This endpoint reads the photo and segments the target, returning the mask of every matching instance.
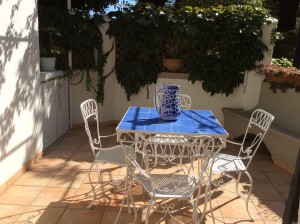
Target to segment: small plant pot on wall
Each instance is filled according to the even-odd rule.
[[[265,78],[265,82],[272,83],[281,84],[285,82],[285,76],[281,75],[283,76],[278,76],[267,74],[266,74]]]
[[[41,57],[40,60],[40,69],[43,71],[51,71],[56,70],[55,67],[56,62],[56,58],[54,57]]]
[[[295,87],[300,88],[300,75],[296,75],[295,78]]]
[[[168,71],[172,72],[176,72],[180,71],[183,67],[183,59],[173,58],[163,58],[163,65]]]

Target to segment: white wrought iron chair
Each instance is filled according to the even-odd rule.
[[[126,166],[125,158],[125,154],[122,145],[116,145],[111,147],[105,148],[102,147],[101,140],[105,138],[116,136],[116,133],[110,135],[102,136],[100,134],[99,127],[99,123],[98,110],[96,101],[92,99],[89,99],[83,102],[82,102],[80,106],[82,115],[85,125],[85,129],[88,136],[90,147],[92,150],[94,156],[94,160],[90,167],[88,174],[93,193],[93,201],[89,204],[87,208],[90,209],[93,205],[96,199],[96,194],[95,187],[99,184],[101,171],[99,167],[99,162],[104,162],[111,163],[122,166]],[[98,177],[98,182],[94,185],[91,179],[91,172],[94,166],[96,166]]]
[[[221,153],[217,155],[213,164],[212,169],[213,174],[237,174],[235,192],[239,197],[243,197],[238,191],[238,187],[242,174],[246,174],[250,182],[250,188],[247,195],[244,199],[245,199],[247,212],[251,219],[254,220],[254,217],[250,214],[248,205],[250,197],[253,187],[253,181],[248,171],[249,166],[254,157],[254,156],[258,149],[274,118],[274,116],[267,112],[261,109],[257,109],[253,111],[251,116],[245,133],[243,139],[241,143],[239,143],[227,140],[227,143],[237,145],[239,146],[239,150],[233,155]],[[219,177],[218,180],[213,182],[217,187],[222,187],[222,178]],[[251,140],[249,143],[249,139]]]
[[[168,215],[180,223],[183,223],[172,215],[176,212],[183,211],[188,206],[176,208],[173,200],[185,200],[189,202],[193,209],[193,220],[195,224],[199,222],[198,204],[201,193],[201,186],[206,185],[205,198],[205,205],[201,216],[200,221],[204,218],[210,187],[210,172],[206,172],[211,164],[210,162],[211,156],[215,156],[221,147],[217,139],[207,136],[192,138],[194,137],[170,136],[172,137],[154,136],[146,140],[143,147],[143,156],[145,167],[141,167],[132,155],[132,146],[125,146],[126,161],[131,182],[128,188],[129,192],[130,201],[134,202],[131,190],[133,184],[139,183],[150,196],[150,201],[146,210],[145,223],[149,223],[150,212],[157,200],[164,199],[156,204],[162,208],[157,211],[164,214],[160,220],[164,219]],[[133,223],[135,223],[137,216],[137,212],[133,202],[135,216]],[[162,160],[157,164],[153,161],[158,157]]]

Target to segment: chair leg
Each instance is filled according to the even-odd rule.
[[[206,203],[211,201],[211,182],[210,184],[206,184],[205,187],[205,197],[204,206],[201,217],[200,218],[200,224],[203,221],[206,214],[207,205],[208,204]],[[212,217],[213,215],[212,208],[212,204],[210,202],[210,209],[212,213]],[[201,192],[201,191],[202,190],[198,191]],[[198,202],[197,203],[198,205]]]
[[[131,224],[135,223],[137,219],[137,210],[136,210],[134,201],[131,191],[132,187],[134,183],[134,181],[131,181],[130,184],[128,191],[128,195],[127,198],[130,198],[133,208],[134,215],[134,219],[132,223]]]
[[[125,198],[126,197],[128,208],[128,213],[130,214],[132,213],[129,203],[129,191],[131,186],[128,187],[128,174],[126,177],[124,189],[124,193],[121,205],[117,216],[114,223],[115,224],[117,223],[123,207],[124,206]]]
[[[197,204],[198,200],[197,199],[196,204],[193,199],[192,197],[190,201],[190,202],[193,208],[193,217],[194,223],[198,224],[198,215],[197,208],[198,202]]]
[[[248,176],[250,183],[250,189],[249,189],[246,201],[246,206],[247,212],[252,221],[253,221],[256,219],[250,214],[249,209],[249,205],[250,195],[252,191],[253,187],[253,182],[252,178],[248,172],[246,170],[245,174]]]
[[[151,209],[154,203],[154,200],[153,197],[149,203],[146,214],[145,220],[145,224],[149,224],[149,218]]]
[[[239,194],[238,188],[240,181],[240,180],[242,173],[240,173],[239,172],[238,177],[236,181],[236,190],[235,188],[237,196],[240,197],[242,196]]]
[[[90,209],[93,205],[96,199],[96,194],[95,189],[98,184],[99,184],[100,178],[100,171],[98,167],[97,162],[93,162],[90,167],[88,174],[90,184],[91,184],[93,195],[93,199],[91,203],[87,206],[87,209]],[[94,186],[91,179],[91,172],[94,165],[96,165],[97,169],[98,178],[97,180],[97,184]]]

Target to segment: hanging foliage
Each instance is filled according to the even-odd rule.
[[[64,71],[64,77],[69,78],[71,84],[78,84],[84,82],[86,86],[87,91],[94,91],[95,93],[97,102],[103,104],[104,100],[104,86],[106,78],[113,72],[113,68],[108,74],[104,74],[104,67],[107,61],[108,56],[114,47],[114,43],[108,52],[104,52],[102,44],[103,44],[102,34],[99,28],[106,22],[103,16],[98,14],[91,16],[90,11],[85,8],[74,8],[71,12],[64,8],[59,7],[57,1],[51,5],[39,4],[39,18],[40,22],[39,26],[40,34],[40,46],[43,47],[47,46],[48,41],[46,33],[42,31],[50,27],[60,35],[55,35],[56,39],[52,38],[53,45],[60,47],[63,51],[60,57],[58,57],[58,63],[57,68]],[[72,67],[70,68],[68,64],[68,52],[72,51]],[[97,74],[97,83],[93,84],[91,77],[92,72]]]
[[[140,88],[151,83],[156,83],[158,73],[162,71],[161,60],[165,52],[165,44],[172,36],[172,41],[177,43],[177,47],[181,48],[180,55],[185,62],[190,82],[202,81],[202,88],[213,95],[217,93],[229,95],[243,80],[244,72],[255,68],[255,63],[263,59],[263,52],[269,50],[261,40],[262,34],[261,28],[263,24],[271,22],[269,12],[256,5],[218,5],[204,8],[187,6],[179,9],[170,6],[158,7],[151,4],[144,4],[140,3],[122,12],[113,12],[108,14],[111,18],[108,34],[115,37],[118,44],[118,51],[121,55],[117,61],[116,70],[118,82],[124,87],[128,98],[133,94],[137,94]]]

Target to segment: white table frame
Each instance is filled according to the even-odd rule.
[[[218,134],[214,133],[210,134],[204,133],[190,133],[177,131],[177,132],[152,131],[144,130],[121,129],[119,126],[116,128],[117,136],[117,141],[122,145],[135,145],[135,151],[138,153],[142,153],[143,142],[150,137],[157,134],[166,135],[193,137],[197,137],[206,136],[208,135],[219,139],[222,148],[226,148],[226,140],[229,135],[228,134],[224,128],[225,133],[223,134]],[[124,198],[126,197],[128,184],[127,181],[129,179],[127,175],[126,180],[123,200],[117,217],[115,221],[115,224],[117,223],[120,214],[124,204]],[[223,128],[221,124],[215,118],[215,120],[221,128]],[[122,123],[124,118],[127,115],[125,114],[120,124]],[[194,110],[189,110],[192,111],[196,111]],[[158,113],[157,116],[159,116]],[[130,209],[129,212],[131,212]],[[145,107],[140,107],[143,108]]]

